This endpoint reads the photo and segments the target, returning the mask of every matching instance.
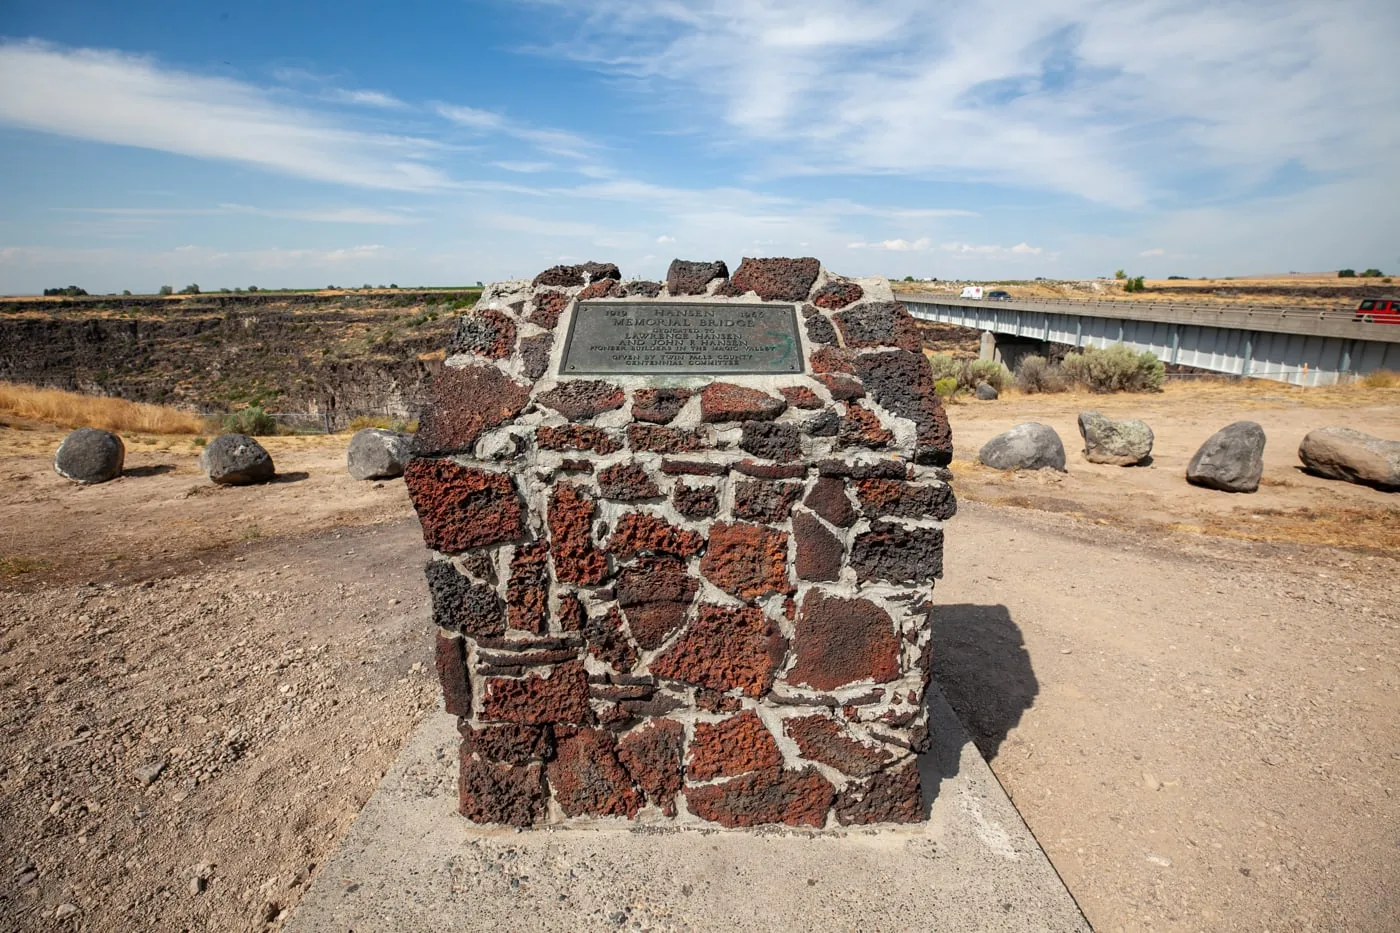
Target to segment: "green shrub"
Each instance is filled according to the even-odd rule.
[[[1124,291],[1129,293],[1145,291],[1143,275],[1131,278],[1126,278],[1124,282]]]
[[[1124,280],[1127,278],[1125,270],[1121,269],[1116,270],[1113,277],[1117,280]]]
[[[1160,391],[1165,378],[1165,367],[1150,350],[1138,354],[1120,343],[1103,349],[1088,347],[1079,353],[1066,356],[1061,366],[1062,372],[1067,379],[1095,392],[1136,391]]]
[[[935,391],[938,396],[943,399],[951,399],[956,393],[958,389],[958,380],[954,377],[945,377],[936,380],[934,384]]]
[[[190,284],[178,292],[183,295],[197,295],[201,294],[200,287],[196,284]]]
[[[946,378],[953,378],[956,382],[962,373],[964,362],[944,353],[927,354],[935,381]]]
[[[1000,393],[1011,381],[1011,374],[1002,363],[992,360],[971,360],[964,364],[958,378],[959,387],[970,391],[974,390],[979,383],[986,382]]]
[[[174,291],[172,286],[168,285],[162,285],[159,289],[158,294],[163,297],[172,295]]]
[[[225,433],[239,433],[251,436],[268,436],[277,434],[277,424],[275,419],[258,405],[252,405],[225,417],[223,426]]]
[[[1354,269],[1342,269],[1338,271],[1338,278],[1356,278],[1356,273]]]
[[[1059,366],[1050,363],[1045,357],[1037,355],[1029,355],[1022,358],[1017,368],[1015,379],[1016,385],[1020,390],[1029,394],[1062,392],[1068,389],[1068,381]]]
[[[1360,273],[1360,277],[1365,278],[1379,278],[1383,276],[1382,271],[1376,268],[1369,268]]]

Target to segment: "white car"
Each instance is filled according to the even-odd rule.
[[[960,298],[965,299],[982,299],[984,296],[984,289],[980,286],[966,286],[961,290]]]

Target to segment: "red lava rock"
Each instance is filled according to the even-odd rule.
[[[852,361],[852,355],[848,352],[836,347],[825,346],[814,350],[809,358],[811,369],[814,374],[825,374],[829,373],[850,374],[854,372]]]
[[[661,494],[649,473],[640,465],[633,463],[618,463],[604,469],[598,475],[599,486],[602,497],[623,501],[635,501],[657,497]]]
[[[634,511],[624,514],[619,520],[609,543],[609,549],[613,555],[621,559],[627,559],[642,553],[666,553],[682,557],[694,556],[704,545],[704,539],[696,532],[680,528],[652,514]]]
[[[621,408],[625,401],[625,394],[618,386],[600,380],[575,380],[559,383],[556,387],[538,396],[537,402],[560,413],[571,421],[582,421],[604,412]]]
[[[583,585],[597,585],[606,578],[608,571],[606,554],[594,544],[592,537],[592,521],[595,510],[595,502],[576,486],[560,484],[555,486],[548,508],[548,524],[550,535],[550,544],[556,578],[561,581]]]
[[[784,721],[785,730],[797,743],[802,755],[809,760],[828,765],[850,776],[865,777],[875,773],[891,761],[893,757],[887,750],[866,745],[850,737],[836,720],[819,714],[805,717],[789,718]]]
[[[662,453],[677,453],[698,451],[710,446],[705,433],[699,429],[689,430],[642,424],[631,424],[627,430],[629,444],[634,451],[642,451]]]
[[[512,560],[507,591],[507,621],[510,628],[542,635],[548,632],[548,606],[549,584],[548,547],[542,540],[516,547]]]
[[[634,390],[632,414],[636,420],[660,424],[666,424],[673,420],[693,394],[692,390],[681,388],[650,388]]]
[[[852,462],[836,459],[821,460],[817,465],[820,476],[849,477],[857,479],[878,478],[905,479],[909,474],[909,469],[903,460],[895,458],[889,458],[870,462]]]
[[[645,650],[656,650],[684,623],[689,607],[699,589],[699,581],[690,575],[682,561],[666,556],[642,557],[635,565],[623,569],[619,575],[617,590],[618,603],[623,607],[633,638]]]
[[[713,713],[730,712],[738,712],[742,707],[742,703],[739,699],[709,688],[697,687],[695,691],[695,706],[704,711]]]
[[[586,620],[586,612],[581,602],[577,596],[571,593],[564,593],[559,596],[559,603],[558,616],[561,632],[581,632]]]
[[[676,796],[682,787],[682,756],[684,744],[684,731],[680,723],[665,719],[653,719],[647,724],[621,737],[618,743],[618,757],[636,785],[641,788],[650,802],[660,807],[665,816],[672,817],[677,813]]]
[[[669,268],[666,279],[667,292],[672,296],[705,294],[709,283],[717,278],[726,279],[729,275],[727,266],[723,261],[705,262],[689,261],[674,259]]]
[[[690,810],[704,819],[729,827],[746,827],[778,823],[819,827],[824,825],[834,797],[833,786],[812,767],[799,772],[776,769],[748,774],[716,784],[687,787],[684,791]]]
[[[414,438],[414,454],[419,457],[439,454],[471,452],[476,442],[484,433],[513,419],[529,401],[529,387],[515,382],[493,366],[473,365],[464,367],[444,367],[434,378],[429,391],[430,400],[423,413],[419,429]]]
[[[524,530],[522,501],[509,476],[505,474],[463,467],[448,460],[417,458],[410,461],[405,471],[405,482],[422,526],[427,547],[443,553],[459,553],[471,548],[508,542],[520,537]]]
[[[846,416],[841,420],[839,442],[844,446],[861,446],[873,449],[877,449],[888,445],[894,438],[894,433],[883,427],[879,419],[874,413],[854,402],[847,404]]]
[[[729,472],[729,465],[725,463],[704,461],[687,461],[668,459],[663,459],[661,467],[661,472],[670,475],[718,476]]]
[[[488,761],[518,765],[522,765],[534,760],[549,758],[552,748],[549,727],[514,724],[474,726],[466,722],[459,724],[464,756],[475,752]]]
[[[799,478],[805,476],[807,469],[806,464],[769,464],[761,463],[751,460],[744,460],[731,466],[734,472],[751,477],[770,480]]]
[[[830,281],[813,295],[811,302],[821,308],[835,311],[863,298],[864,292],[861,286],[855,282],[843,281]]]
[[[722,382],[712,382],[701,391],[701,421],[709,423],[716,423],[734,421],[770,421],[778,417],[787,407],[787,402],[759,390]]]
[[[622,445],[605,431],[595,427],[571,425],[557,427],[541,426],[536,429],[536,443],[539,448],[549,450],[591,450],[603,456],[621,450]]]
[[[546,774],[555,799],[567,815],[617,816],[634,817],[642,804],[642,798],[632,785],[631,777],[618,761],[614,736],[605,730],[584,729],[558,740],[554,759],[546,765]]]
[[[691,486],[680,480],[673,489],[672,500],[677,510],[682,516],[692,519],[702,519],[712,517],[717,513],[719,506],[718,490],[714,487],[707,485]]]
[[[461,717],[470,716],[472,711],[472,696],[466,661],[464,640],[460,637],[443,635],[440,631],[436,639],[435,665],[443,691],[446,713]]]
[[[559,469],[562,472],[572,472],[593,473],[593,465],[590,461],[579,458],[561,458]]]
[[[892,522],[877,519],[873,522],[870,530],[857,536],[852,546],[850,562],[861,582],[872,580],[913,583],[930,583],[942,575],[943,555],[943,531],[938,528],[908,528]]]
[[[878,404],[891,413],[912,420],[917,428],[915,459],[916,463],[946,466],[952,456],[952,438],[946,415],[933,387],[933,376],[928,360],[922,354],[901,350],[865,354],[858,358],[857,367],[864,385]]]
[[[900,643],[891,618],[884,610],[865,599],[829,596],[815,589],[808,592],[798,616],[793,644],[796,662],[787,676],[788,682],[822,690],[834,690],[861,681],[888,682],[899,676]]]
[[[797,511],[792,514],[792,526],[796,547],[795,571],[799,579],[813,581],[832,581],[839,578],[844,554],[844,547],[840,539],[834,534],[813,514],[803,511]]]
[[[604,616],[587,618],[584,623],[584,633],[587,639],[588,649],[594,657],[610,665],[618,672],[627,673],[635,666],[638,660],[637,650],[622,630],[624,621],[622,614],[616,606],[612,606]]]
[[[803,490],[802,484],[794,482],[774,482],[762,480],[738,481],[734,487],[735,494],[733,512],[735,519],[771,524],[779,523],[786,520],[793,506],[801,497]]]
[[[933,518],[943,520],[951,518],[956,512],[956,500],[950,486],[940,483],[913,483],[900,480],[878,479],[863,479],[855,483],[862,510],[868,516],[895,516],[913,518]]]
[[[803,504],[837,527],[846,528],[854,524],[858,516],[846,493],[844,481],[837,477],[821,476],[814,485]]]
[[[531,380],[540,380],[548,370],[554,339],[553,334],[541,334],[520,339],[519,344],[524,376]]]
[[[547,679],[534,673],[522,678],[487,678],[481,720],[543,725],[558,723],[589,724],[593,718],[588,702],[588,688],[587,675],[582,662],[575,661],[557,665]]]
[[[622,297],[624,290],[618,281],[605,278],[591,283],[576,296],[577,301],[594,300],[613,297]]]
[[[453,336],[449,344],[449,354],[470,353],[492,359],[505,359],[514,353],[517,330],[515,323],[505,314],[496,309],[472,309],[459,316]]]
[[[799,459],[802,455],[802,436],[799,428],[793,425],[754,421],[745,421],[743,425],[739,445],[741,449],[757,457],[785,462]]]
[[[537,293],[534,298],[534,309],[527,320],[532,323],[548,330],[553,330],[557,324],[560,316],[570,301],[569,295],[565,292],[550,291]]]
[[[543,286],[556,287],[573,287],[585,285],[585,273],[580,265],[556,265],[538,274],[532,282],[532,287],[537,289]]]
[[[636,297],[655,298],[659,296],[662,287],[662,283],[646,280],[634,280],[623,284],[623,296],[628,297]]]
[[[847,347],[858,348],[893,346],[914,353],[921,353],[921,343],[916,323],[903,304],[897,301],[882,301],[835,313],[835,319]]]
[[[865,397],[865,390],[861,383],[852,377],[835,374],[821,373],[814,377],[824,385],[833,398],[838,401],[848,401]]]
[[[462,574],[449,561],[430,561],[425,567],[425,576],[429,587],[433,610],[433,621],[440,629],[467,634],[475,638],[499,635],[505,631],[505,608],[493,586],[475,582]]]
[[[603,279],[621,280],[621,272],[615,263],[602,263],[594,261],[579,264],[578,268],[587,275],[589,282],[597,282]]]
[[[875,823],[913,823],[921,821],[923,809],[919,772],[916,761],[912,758],[904,764],[876,774],[862,785],[852,785],[839,794],[835,802],[835,811],[838,822],[844,825],[865,825]]]
[[[799,409],[810,410],[820,409],[824,403],[811,389],[805,386],[785,386],[778,389],[790,407]]]
[[[780,768],[783,759],[773,736],[754,712],[746,711],[717,723],[697,722],[690,749],[687,776],[692,781],[706,781],[719,777],[735,776],[757,770]]]
[[[459,812],[468,819],[479,824],[500,824],[527,828],[544,818],[546,798],[542,779],[543,767],[539,762],[527,765],[494,764],[474,757],[464,747],[459,776]]]
[[[741,293],[753,290],[766,301],[801,301],[806,299],[820,271],[820,264],[817,259],[809,257],[796,259],[784,258],[763,258],[759,259],[744,257],[729,283]]]
[[[786,643],[776,625],[756,607],[728,607],[706,604],[701,606],[697,617],[674,645],[650,664],[653,675],[725,692],[735,688],[752,697],[762,697],[771,687],[775,670],[785,654]]]
[[[791,590],[786,571],[787,547],[787,533],[772,528],[739,522],[716,522],[711,526],[708,548],[700,564],[700,573],[723,590],[744,600],[751,600],[772,593],[785,593]]]

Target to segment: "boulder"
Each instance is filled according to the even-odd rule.
[[[999,397],[996,388],[985,382],[977,383],[975,390],[975,397],[979,400],[995,400]]]
[[[1032,422],[1019,425],[989,440],[979,451],[979,461],[985,465],[1000,470],[1033,469],[1052,469],[1064,471],[1066,459],[1062,442],[1055,430],[1047,425]]]
[[[1187,479],[1190,483],[1208,488],[1232,492],[1253,492],[1257,490],[1263,469],[1263,453],[1266,441],[1265,433],[1258,423],[1247,421],[1240,421],[1229,425],[1212,435],[1194,455],[1187,468]]]
[[[274,477],[275,471],[272,459],[265,449],[253,438],[242,434],[225,434],[214,438],[206,447],[200,457],[200,465],[213,483],[223,485],[246,485],[268,481]]]
[[[1299,447],[1298,455],[1307,471],[1327,478],[1338,479],[1391,491],[1400,491],[1400,441],[1386,440],[1350,428],[1331,427],[1313,430],[1306,435]]]
[[[347,450],[347,470],[355,480],[367,480],[391,478],[402,476],[411,454],[412,435],[376,428],[367,428],[354,433]]]
[[[67,435],[58,448],[54,460],[55,472],[67,479],[82,484],[94,484],[109,481],[121,475],[124,462],[124,443],[115,433],[84,426]]]
[[[1106,417],[1095,411],[1080,412],[1078,419],[1078,429],[1084,441],[1084,457],[1091,462],[1126,466],[1138,464],[1150,458],[1154,440],[1153,432],[1145,422],[1135,419],[1117,421]]]

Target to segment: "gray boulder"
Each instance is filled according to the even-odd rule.
[[[1313,430],[1306,435],[1299,447],[1298,454],[1308,472],[1329,478],[1338,479],[1391,491],[1400,491],[1400,441],[1386,440],[1350,428],[1333,427]]]
[[[55,471],[66,479],[82,484],[94,484],[109,481],[121,475],[124,462],[124,444],[116,434],[100,429],[85,427],[71,432],[61,443],[55,455],[54,464]]]
[[[1055,430],[1047,425],[1032,422],[1019,425],[989,440],[980,450],[979,459],[984,465],[1001,470],[1034,469],[1052,469],[1065,471],[1066,458],[1062,442]]]
[[[996,400],[998,397],[998,392],[995,387],[985,382],[977,383],[975,390],[975,397],[979,400]]]
[[[1150,457],[1154,441],[1154,434],[1146,423],[1136,418],[1118,421],[1108,418],[1095,411],[1080,412],[1078,419],[1078,428],[1084,443],[1084,457],[1091,462],[1124,466],[1139,464]]]
[[[347,470],[355,480],[366,480],[392,478],[402,476],[411,455],[412,435],[377,428],[369,428],[358,431],[351,439],[347,451]]]
[[[206,447],[200,457],[200,465],[213,483],[223,485],[246,485],[265,482],[276,476],[272,459],[265,449],[253,438],[242,434],[225,434],[214,438]]]
[[[1253,492],[1257,490],[1263,469],[1263,455],[1266,439],[1262,426],[1254,422],[1241,421],[1229,425],[1212,435],[1200,448],[1189,463],[1186,476],[1189,483],[1209,488],[1232,492]]]

